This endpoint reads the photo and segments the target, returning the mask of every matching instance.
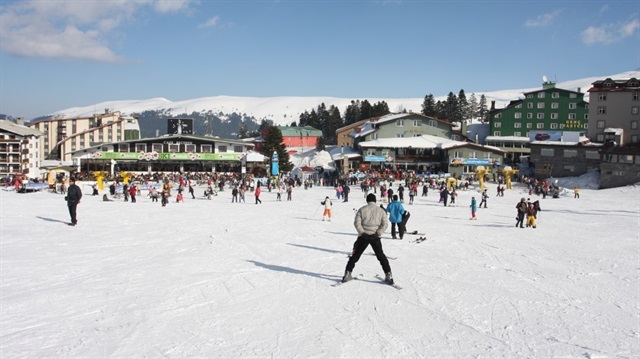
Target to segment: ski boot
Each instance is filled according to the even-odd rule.
[[[389,272],[385,274],[385,282],[390,285],[393,285],[394,283],[393,277],[391,272]]]
[[[350,271],[345,271],[345,273],[342,279],[342,283],[348,282],[349,281],[353,279]]]

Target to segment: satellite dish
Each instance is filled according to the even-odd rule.
[[[542,79],[544,80],[542,81],[546,83],[548,80],[547,76],[545,75],[543,75]]]

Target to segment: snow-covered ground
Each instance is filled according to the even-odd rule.
[[[636,358],[640,357],[640,189],[634,186],[599,191],[582,188],[579,200],[566,191],[560,199],[542,199],[538,228],[515,228],[515,203],[525,195],[520,186],[506,192],[505,197],[495,197],[495,184],[489,184],[488,209],[479,209],[478,221],[469,221],[471,195],[479,199],[477,190],[461,191],[456,206],[442,207],[434,190],[406,208],[413,214],[407,228],[426,232],[428,240],[416,245],[409,234],[402,241],[390,239],[389,229],[383,239],[385,253],[398,259],[390,261],[400,291],[382,283],[374,276],[383,272],[374,256],[364,255],[354,270],[359,280],[333,287],[342,275],[355,237],[353,209],[366,204],[360,188],[354,186],[349,203],[337,201],[332,188],[295,189],[292,202],[277,202],[275,192],[264,192],[259,206],[249,193],[246,203],[231,203],[230,189],[209,201],[202,197],[203,187],[196,188],[197,200],[186,196],[183,204],[172,202],[165,208],[141,195],[136,203],[104,202],[84,184],[85,196],[78,208],[79,225],[71,228],[63,195],[44,192],[23,194],[1,190],[0,289],[0,358],[104,358],[108,357],[165,358],[292,358],[487,358]],[[320,203],[327,195],[334,200],[334,221],[323,223]]]

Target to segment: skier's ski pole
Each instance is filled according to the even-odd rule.
[[[315,212],[314,213],[312,217],[315,217],[316,214],[322,205],[323,204],[319,205]]]

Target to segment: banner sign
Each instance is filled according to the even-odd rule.
[[[496,165],[500,165],[500,160],[491,158],[466,158],[454,157],[450,159],[450,164],[455,165],[483,165],[487,166]]]
[[[176,152],[97,152],[93,153],[91,157],[94,159],[115,160],[128,160],[167,161],[196,161],[200,160],[209,161],[238,161],[243,157],[243,153],[194,153],[190,152],[186,153]]]
[[[388,157],[384,156],[369,155],[364,157],[365,162],[387,162],[387,158]]]

